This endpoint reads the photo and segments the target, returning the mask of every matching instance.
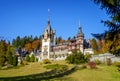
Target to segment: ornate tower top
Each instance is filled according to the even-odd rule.
[[[48,19],[46,27],[43,35],[43,39],[48,39],[49,37],[52,41],[55,35],[55,29],[54,31],[51,27],[50,20],[50,10],[48,8]]]
[[[45,31],[46,32],[50,34],[51,30],[52,30],[51,27],[50,22],[50,18],[47,23],[47,25]]]
[[[80,36],[84,36],[83,31],[82,33],[82,28],[80,24],[80,20],[79,22],[78,27],[78,36],[77,34],[78,38]]]
[[[50,23],[50,9],[48,9],[48,18],[47,25],[45,31],[46,32],[49,34],[50,34],[52,29]]]

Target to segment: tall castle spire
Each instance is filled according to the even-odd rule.
[[[47,25],[45,31],[46,31],[50,34],[51,33],[51,29],[50,20],[50,9],[48,9],[48,18]]]
[[[84,36],[83,31],[82,33],[82,28],[80,24],[80,20],[79,19],[78,28],[78,36]]]
[[[79,27],[81,27],[80,22],[80,21],[79,19],[78,26]]]

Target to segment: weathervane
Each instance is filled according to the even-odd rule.
[[[50,9],[48,9],[48,21],[50,21]]]
[[[80,23],[80,19],[78,24],[79,28],[81,26]]]
[[[50,17],[50,9],[48,9],[48,14]]]

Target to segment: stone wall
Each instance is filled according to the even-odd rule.
[[[97,59],[101,61],[102,63],[106,63],[106,59],[109,58],[111,59],[112,63],[116,61],[119,62],[120,62],[120,57],[116,57],[115,55],[108,53],[104,53],[106,54],[93,55],[92,56],[90,60],[91,61],[93,61]]]

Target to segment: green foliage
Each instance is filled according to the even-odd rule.
[[[86,54],[87,55],[84,55],[87,63],[88,61],[89,63],[91,56],[91,54]]]
[[[0,66],[3,66],[6,60],[4,56],[0,57]]]
[[[30,58],[30,62],[35,62],[35,55],[33,53]]]
[[[26,45],[24,44],[31,43],[36,40],[38,40],[38,37],[36,35],[34,39],[32,35],[30,36],[24,36],[22,39],[20,36],[16,36],[18,37],[14,39],[13,38],[12,45],[17,48],[19,47],[23,47],[22,48]],[[40,38],[40,40],[41,40],[41,39]]]
[[[26,59],[24,59],[28,62],[30,62],[30,57],[28,53],[26,56]]]
[[[13,65],[13,56],[10,55],[8,59],[7,59],[9,64]]]
[[[18,56],[16,55],[14,55],[13,60],[13,66],[17,66],[18,62]]]
[[[35,61],[38,62],[38,60],[40,59],[36,58]]]
[[[92,69],[96,69],[96,63],[94,62],[88,62],[88,66]]]
[[[91,46],[94,51],[95,54],[98,50],[98,45],[96,39],[92,39],[91,42]]]
[[[21,46],[21,41],[20,43],[21,39],[20,36],[16,36],[18,37],[15,39],[13,39],[12,43],[14,47],[19,48],[17,47]]]
[[[109,30],[104,32],[104,33],[101,34],[102,40],[104,38],[106,40],[106,44],[109,44],[109,40],[111,43],[108,47],[109,48],[108,51],[115,54],[117,56],[119,56],[120,54],[120,49],[117,48],[120,46],[120,41],[119,43],[120,39],[120,0],[92,0],[102,8],[100,9],[105,9],[107,14],[107,15],[111,16],[109,18],[111,19],[103,21],[101,22],[105,24],[103,25],[106,25],[109,29]],[[97,38],[98,40],[98,37]]]
[[[48,59],[44,59],[43,62],[45,64],[50,64],[52,62]]]
[[[13,55],[12,50],[10,46],[8,46],[7,53],[6,54],[6,58],[8,62],[8,64],[11,64],[12,66],[13,62]]]
[[[6,49],[7,51],[6,46],[6,45],[5,41],[0,41],[0,66],[3,66],[6,60],[6,56],[5,58],[6,54]]]
[[[70,55],[66,58],[67,63],[74,64],[81,64],[87,62],[88,62],[89,58],[86,58],[85,55],[80,52],[79,53],[75,51],[76,52],[72,52],[74,53]]]

